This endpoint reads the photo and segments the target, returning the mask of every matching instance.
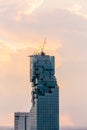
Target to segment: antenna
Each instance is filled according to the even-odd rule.
[[[40,52],[44,53],[44,49],[46,42],[46,36],[44,39],[43,48],[42,46],[42,51]]]

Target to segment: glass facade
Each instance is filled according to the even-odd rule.
[[[41,54],[33,55],[30,56],[30,80],[32,83],[32,105],[31,109],[29,113],[23,112],[20,113],[20,112],[15,113],[14,130],[59,130],[59,88],[57,84],[57,82],[55,76],[55,57],[53,56],[45,55],[42,51]]]
[[[44,53],[40,53],[42,54],[32,55],[30,57],[30,80],[32,83],[32,107],[30,111],[30,130],[59,130],[59,88],[56,81],[55,74],[55,57],[53,56],[45,55]]]

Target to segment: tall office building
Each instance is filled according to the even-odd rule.
[[[57,84],[57,82],[55,76],[55,58],[56,57],[47,55],[43,52],[39,53],[41,54],[31,55],[30,58],[30,80],[32,83],[32,106],[30,112],[30,119],[29,117],[30,125],[30,130],[59,130],[59,88]]]
[[[47,55],[42,51],[40,54],[31,55],[30,58],[30,82],[32,82],[32,105],[31,109],[29,113],[15,113],[15,130],[59,130],[59,88],[57,84],[57,82],[55,76],[55,58],[56,57]]]

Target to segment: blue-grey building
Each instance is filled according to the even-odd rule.
[[[30,127],[29,125],[29,130],[59,130],[59,88],[57,84],[57,82],[55,76],[55,58],[56,57],[47,55],[43,52],[42,52],[39,54],[31,55],[30,58],[30,80],[32,83],[32,105],[29,116],[29,121]]]
[[[59,130],[59,88],[57,84],[57,82],[55,76],[55,58],[56,57],[47,55],[43,52],[42,52],[39,54],[31,55],[30,58],[30,82],[32,82],[32,105],[31,109],[29,113],[23,112],[16,112],[15,115],[14,126],[14,130]]]

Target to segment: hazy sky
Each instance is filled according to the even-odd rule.
[[[35,52],[38,52],[43,44],[43,40],[46,35],[47,39],[47,43],[45,47],[47,54],[55,55],[56,59],[56,75],[60,88],[60,125],[63,126],[83,127],[87,127],[87,113],[86,115],[87,107],[87,99],[86,101],[87,95],[87,0],[60,0],[62,1],[56,0],[20,0],[0,0],[0,125],[13,125],[14,121],[13,120],[13,113],[16,112],[29,111],[31,106],[31,87],[29,79],[29,60],[27,56]]]

